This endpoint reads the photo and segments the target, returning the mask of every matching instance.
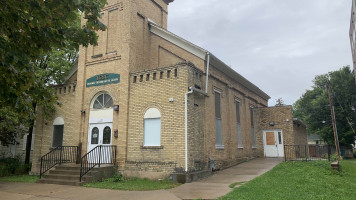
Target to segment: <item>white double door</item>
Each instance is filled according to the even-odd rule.
[[[88,141],[88,145],[87,152],[89,152],[93,150],[90,157],[88,157],[88,161],[91,162],[98,161],[100,156],[101,163],[109,162],[111,159],[111,150],[110,146],[112,142],[112,123],[93,123],[89,125]],[[103,145],[101,149],[97,148],[94,151],[93,149],[99,145]]]
[[[281,130],[270,130],[268,131],[264,131],[263,133],[264,147],[264,151],[265,157],[284,157],[284,149],[283,138],[283,134]]]

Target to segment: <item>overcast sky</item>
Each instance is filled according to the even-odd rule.
[[[352,64],[350,45],[348,34],[350,24],[351,0],[212,0],[176,0],[169,5],[168,30],[189,41],[209,51],[265,92],[270,96],[269,105],[274,106],[277,98],[282,98],[285,104],[292,105],[308,89],[313,85],[312,81],[316,75],[322,74],[339,69],[343,66]]]

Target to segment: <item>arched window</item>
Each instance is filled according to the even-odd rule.
[[[101,95],[100,93],[94,101],[93,106],[94,109],[101,109],[113,107],[113,101],[112,97],[108,94],[106,93],[102,93]]]
[[[155,108],[151,108],[147,110],[144,116],[144,146],[161,146],[161,114],[159,110]]]
[[[58,117],[54,120],[53,125],[52,141],[52,145],[50,146],[55,147],[62,146],[63,140],[64,121],[63,118],[59,117]]]

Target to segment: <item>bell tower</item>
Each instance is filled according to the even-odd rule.
[[[166,30],[167,26],[168,4],[174,0],[107,0],[107,3],[101,11],[101,22],[107,26],[106,31],[98,31],[98,46],[80,47],[77,75],[76,107],[73,111],[79,120],[74,129],[78,132],[78,140],[83,146],[83,153],[89,148],[90,139],[89,134],[92,123],[97,123],[101,120],[112,122],[112,137],[111,144],[118,147],[118,155],[119,166],[124,167],[126,158],[126,150],[128,126],[128,112],[129,98],[130,72],[148,68],[150,60],[150,34],[148,21],[153,21],[159,26]],[[114,105],[120,108],[117,110],[112,110],[104,109],[105,117],[95,117],[95,119],[91,116],[104,116],[103,114],[93,115],[98,111],[90,105],[99,94],[104,94],[111,97]]]

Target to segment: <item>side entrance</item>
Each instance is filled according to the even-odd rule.
[[[263,131],[264,151],[265,158],[266,157],[284,157],[284,149],[283,138],[283,134],[282,130],[265,130],[267,131]]]

